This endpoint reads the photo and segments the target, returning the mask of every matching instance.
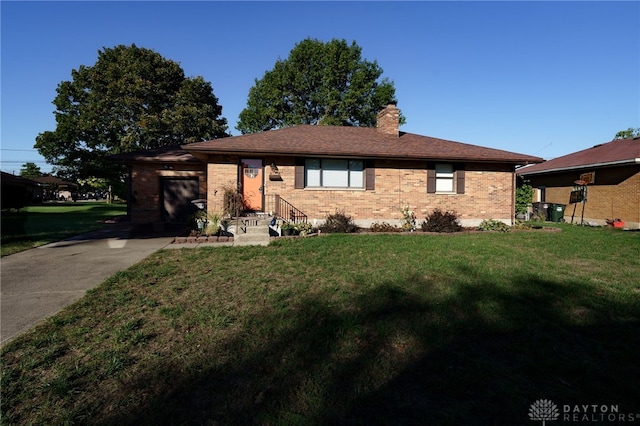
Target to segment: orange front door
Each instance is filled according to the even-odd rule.
[[[241,164],[241,180],[242,192],[245,209],[256,211],[263,211],[263,161],[260,159],[242,159]]]

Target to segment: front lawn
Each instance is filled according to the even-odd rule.
[[[1,256],[8,255],[84,233],[102,228],[105,220],[118,216],[126,214],[126,205],[121,203],[109,204],[105,202],[79,202],[75,203],[49,203],[25,207],[18,212],[12,211],[2,211],[1,218]]]
[[[341,235],[279,240],[266,247],[226,247],[160,251],[126,271],[116,274],[85,297],[30,332],[13,340],[2,351],[2,424],[90,424],[94,425],[257,424],[343,424],[518,425],[535,424],[528,416],[531,405],[541,399],[553,400],[561,414],[554,424],[580,424],[562,422],[564,404],[615,404],[621,413],[640,413],[640,279],[640,233],[559,225],[562,232],[541,231],[442,235]]]

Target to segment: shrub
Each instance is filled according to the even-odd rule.
[[[447,211],[445,212],[439,209],[435,209],[432,213],[427,216],[421,225],[422,230],[426,232],[458,232],[462,230],[462,228],[458,221],[458,215],[454,212]]]
[[[377,223],[373,223],[370,227],[370,231],[373,232],[400,232],[403,230],[402,229],[385,222],[379,223],[375,222]]]
[[[401,212],[403,217],[402,220],[402,229],[406,231],[414,231],[416,228],[416,221],[414,212],[409,208],[411,207],[407,205],[401,208]]]
[[[491,219],[487,219],[482,221],[478,228],[479,230],[484,231],[490,231],[509,232],[511,231],[511,227],[503,222],[501,221]]]
[[[223,215],[229,217],[233,217],[240,214],[244,209],[244,203],[242,195],[239,191],[237,185],[232,181],[222,186],[223,196]]]
[[[541,212],[538,212],[538,213],[531,215],[530,220],[531,223],[535,225],[539,225],[543,224],[546,220],[546,216]]]
[[[222,214],[215,212],[209,212],[206,216],[206,224],[205,233],[208,235],[217,235],[223,227],[223,219]]]
[[[528,180],[524,180],[522,177],[518,176],[518,183],[515,194],[515,210],[516,214],[523,214],[527,213],[528,206],[531,205],[533,197],[534,190]]]
[[[353,221],[351,217],[347,215],[342,211],[336,211],[336,213],[328,215],[327,216],[325,221],[319,228],[320,231],[326,233],[351,233],[358,232],[359,228]]]
[[[516,220],[514,226],[513,224],[512,229],[520,229],[527,230],[532,228],[532,223],[527,221],[517,220]]]
[[[189,227],[195,234],[208,235],[219,235],[223,232],[226,232],[228,225],[228,220],[222,217],[222,214],[216,212],[196,211],[188,220]]]
[[[294,229],[299,235],[304,236],[308,235],[314,232],[314,230],[312,224],[307,222],[302,222],[295,224]]]

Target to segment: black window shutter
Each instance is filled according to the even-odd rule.
[[[436,173],[435,169],[431,164],[427,170],[427,193],[431,194],[436,193]]]
[[[370,160],[365,163],[366,170],[365,168],[365,189],[368,190],[374,190],[375,188],[375,174],[374,161]]]
[[[296,158],[295,163],[295,176],[294,189],[304,189],[305,181],[305,174],[304,165],[305,163],[304,158]]]
[[[456,166],[457,169],[455,174],[456,178],[456,193],[459,194],[464,194],[465,192],[465,172],[464,167],[465,166],[461,165],[460,166]]]

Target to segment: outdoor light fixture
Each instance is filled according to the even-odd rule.
[[[269,176],[269,180],[272,181],[282,181],[282,176],[281,178],[280,172],[275,162],[272,162],[270,166],[271,170],[271,172]]]

